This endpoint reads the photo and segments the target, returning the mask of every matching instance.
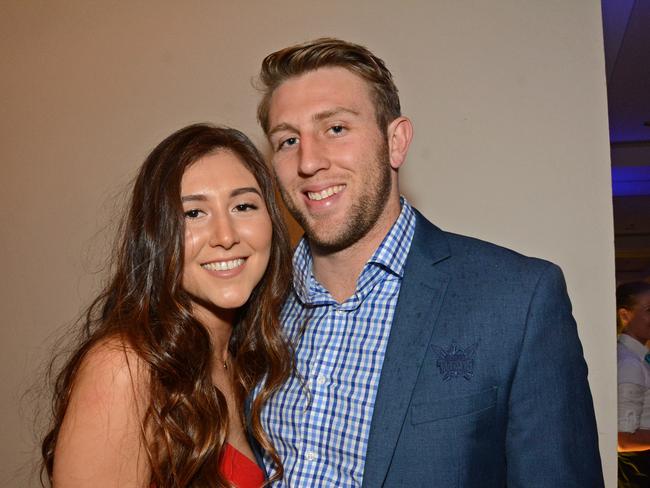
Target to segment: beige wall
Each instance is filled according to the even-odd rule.
[[[36,486],[27,480],[35,450],[31,426],[31,400],[19,396],[38,379],[38,366],[46,359],[53,336],[76,316],[97,289],[112,214],[120,202],[118,196],[147,152],[168,133],[188,123],[209,120],[240,127],[260,143],[264,142],[253,115],[258,96],[249,83],[264,54],[287,44],[323,35],[334,35],[365,44],[388,61],[401,90],[404,109],[414,120],[417,136],[402,177],[404,192],[430,219],[449,230],[473,235],[557,262],[565,271],[589,366],[608,486],[615,487],[615,369],[613,240],[604,73],[599,2],[595,0],[500,0],[491,2],[439,0],[393,2],[385,0],[310,2],[286,0],[247,2],[120,2],[5,0],[0,3],[0,159],[2,166],[0,265],[0,303],[3,319],[0,338],[0,367],[3,373],[0,402],[3,441],[0,446],[0,486]]]

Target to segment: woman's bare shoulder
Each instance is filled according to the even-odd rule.
[[[57,486],[141,486],[146,477],[147,465],[143,448],[142,423],[148,402],[148,371],[144,362],[133,350],[119,339],[108,339],[97,344],[90,349],[82,361],[74,381],[67,410],[58,436],[55,454],[54,477]]]
[[[85,381],[89,380],[95,385],[101,387],[110,387],[119,390],[125,389],[139,391],[148,386],[149,372],[145,363],[130,345],[118,337],[113,337],[102,341],[94,345],[85,356],[80,365],[75,384],[75,388]]]

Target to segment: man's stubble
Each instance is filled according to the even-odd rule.
[[[383,142],[379,146],[374,156],[372,164],[367,165],[368,170],[357,179],[360,183],[366,182],[365,189],[361,194],[357,201],[352,204],[346,222],[337,229],[333,228],[325,230],[322,226],[312,225],[308,216],[299,209],[283,186],[278,185],[283,200],[289,212],[304,230],[311,246],[326,254],[338,252],[351,246],[363,238],[375,225],[380,218],[386,206],[392,190],[391,168],[388,153],[388,146],[386,140],[382,138]]]

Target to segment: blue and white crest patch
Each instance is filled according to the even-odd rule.
[[[450,346],[446,350],[436,345],[432,346],[438,358],[436,364],[442,376],[444,381],[448,381],[454,378],[461,376],[467,380],[471,379],[473,375],[474,365],[474,359],[478,346],[478,342],[464,349],[460,348],[456,342],[453,340]]]

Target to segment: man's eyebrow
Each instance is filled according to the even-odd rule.
[[[349,108],[343,107],[336,107],[332,109],[320,112],[316,114],[311,118],[316,121],[321,121],[340,114],[344,113],[353,115],[358,116],[359,112]]]
[[[274,127],[269,131],[268,136],[269,138],[276,133],[282,131],[288,131],[297,132],[297,130],[293,125],[286,123],[280,123]]]
[[[343,107],[335,107],[335,108],[327,110],[317,113],[312,116],[312,120],[319,122],[343,113],[359,116],[359,112],[349,108]],[[298,132],[297,128],[291,124],[287,123],[280,123],[271,129],[268,134],[269,138],[276,133],[282,131]]]

